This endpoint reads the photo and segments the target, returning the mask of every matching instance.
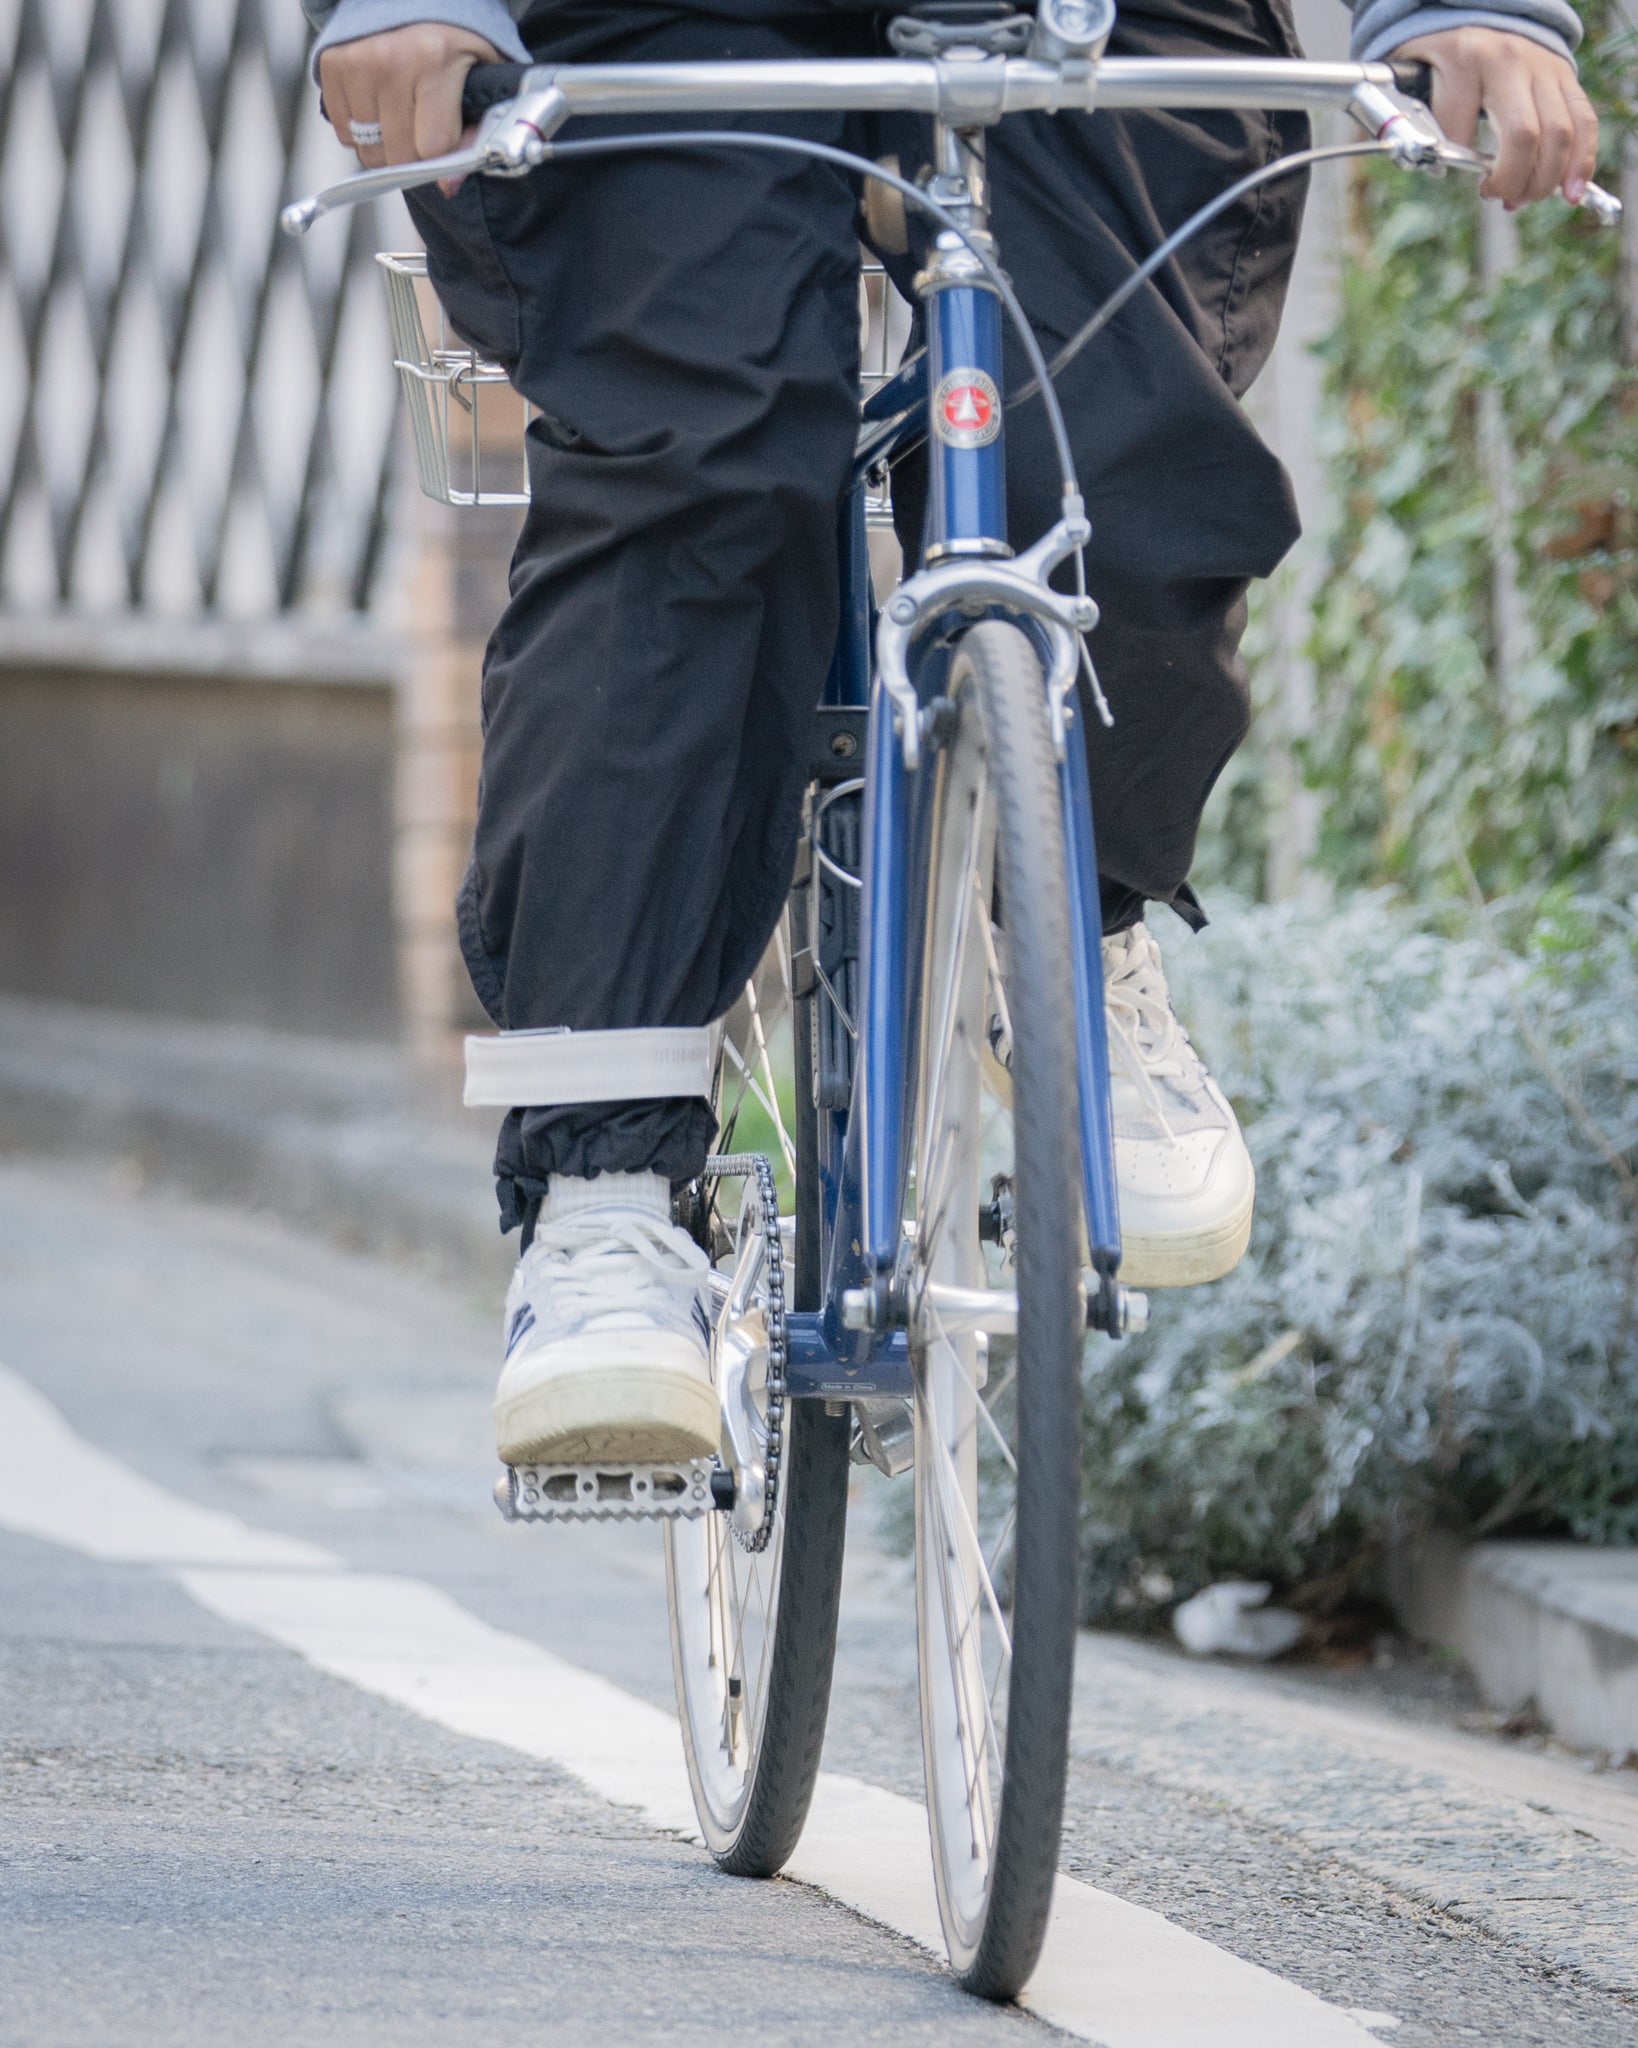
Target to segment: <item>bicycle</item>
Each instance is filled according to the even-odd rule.
[[[804,152],[889,184],[932,221],[933,241],[918,283],[926,345],[866,395],[840,553],[843,627],[812,735],[806,829],[776,980],[791,999],[797,1076],[795,1131],[785,1131],[769,1057],[765,986],[720,1035],[711,1080],[723,1147],[684,1201],[685,1217],[716,1260],[713,1366],[723,1411],[722,1453],[710,1466],[629,1473],[527,1468],[504,1475],[497,1496],[514,1519],[647,1514],[663,1521],[674,1674],[690,1778],[704,1841],[727,1871],[769,1876],[794,1850],[818,1774],[837,1626],[850,1454],[913,1478],[920,1716],[935,1879],[951,1967],[969,1990],[1006,1998],[1026,1982],[1044,1939],[1059,1848],[1076,1625],[1080,1366],[1089,1331],[1115,1337],[1143,1322],[1145,1303],[1121,1286],[1092,809],[1075,690],[1102,705],[1085,638],[1098,617],[1081,572],[1067,594],[1049,582],[1089,536],[1053,378],[1194,230],[1258,181],[1337,156],[1384,153],[1409,170],[1483,169],[1431,123],[1425,66],[1104,58],[1113,0],[1043,0],[1033,17],[979,7],[899,20],[892,59],[476,68],[467,82],[474,145],[442,159],[362,174],[285,212],[297,233],[331,207],[443,177],[526,174],[534,165],[645,147]],[[1009,111],[1103,106],[1344,108],[1368,139],[1302,152],[1248,174],[1160,245],[1049,365],[999,269],[983,206],[984,130]],[[932,118],[934,175],[925,190],[848,152],[790,137],[696,130],[557,141],[571,116],[799,109],[918,111]],[[461,351],[427,346],[404,260],[388,258],[397,358],[413,397],[423,486],[452,502],[481,502],[476,389],[499,374]],[[1031,399],[1047,406],[1062,476],[1062,516],[1018,556],[1004,540],[1004,413]],[[930,508],[923,561],[877,609],[871,585],[865,521],[895,460],[926,443]],[[742,1104],[761,1097],[795,1183],[795,1218],[778,1217],[772,1161],[733,1150]],[[451,485],[451,405],[471,414],[472,492]],[[1033,376],[1002,395],[1002,317],[1017,327]],[[1582,203],[1608,224],[1620,205],[1593,186]]]

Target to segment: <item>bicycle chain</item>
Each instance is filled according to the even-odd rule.
[[[788,1357],[782,1238],[780,1234],[776,1184],[770,1160],[761,1154],[715,1156],[706,1162],[706,1173],[719,1178],[748,1176],[755,1180],[765,1248],[765,1317],[768,1335],[766,1493],[762,1524],[754,1535],[746,1536],[731,1522],[736,1543],[751,1555],[764,1551],[771,1539],[778,1509],[783,1457],[783,1427],[787,1388]]]

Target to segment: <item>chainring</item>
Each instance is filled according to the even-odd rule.
[[[699,1218],[709,1249],[713,1223],[722,1228],[712,1184],[731,1177],[750,1182],[732,1243],[737,1253],[747,1230],[757,1230],[762,1236],[763,1264],[758,1294],[767,1340],[766,1411],[762,1418],[765,1474],[763,1514],[756,1530],[747,1533],[732,1512],[729,1517],[735,1540],[747,1553],[758,1554],[768,1546],[776,1522],[783,1461],[788,1358],[783,1241],[779,1226],[776,1184],[771,1160],[761,1154],[733,1154],[708,1157],[700,1182]]]

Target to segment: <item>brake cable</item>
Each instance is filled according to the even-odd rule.
[[[1080,497],[1068,431],[1043,351],[1012,286],[993,258],[976,242],[955,215],[911,181],[853,152],[807,139],[752,131],[724,130],[681,130],[625,136],[588,138],[551,144],[545,162],[647,150],[749,147],[814,158],[887,185],[963,242],[1000,298],[1028,358],[1033,376],[1030,391],[1039,390],[1046,405],[1065,497]]]
[[[1214,218],[1246,194],[1275,179],[1311,165],[1346,158],[1391,154],[1393,146],[1376,139],[1305,149],[1258,167],[1206,203],[1161,243],[1103,303],[1050,362],[1047,375],[1054,382],[1090,342],[1109,325],[1131,298],[1180,248]],[[1008,409],[1019,406],[1046,389],[1037,370],[1031,380],[1007,398]]]
[[[1000,298],[1027,357],[1032,375],[1027,383],[1005,401],[1009,411],[1038,395],[1046,408],[1065,499],[1082,503],[1065,417],[1054,386],[1056,379],[1172,256],[1212,220],[1252,190],[1313,164],[1348,158],[1392,154],[1392,146],[1377,139],[1305,149],[1256,168],[1202,206],[1152,252],[1083,325],[1050,364],[1006,275],[953,214],[910,180],[856,153],[815,141],[754,131],[681,129],[628,136],[585,138],[551,145],[546,162],[669,148],[702,149],[749,147],[805,157],[832,164],[888,186],[962,242]],[[1086,591],[1084,547],[1073,554],[1077,590]],[[895,462],[922,444],[917,440],[896,451]],[[1092,683],[1106,722],[1110,722],[1094,675]]]

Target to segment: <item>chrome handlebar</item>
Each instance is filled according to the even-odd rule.
[[[437,158],[365,171],[284,208],[280,225],[299,236],[325,213],[387,194],[468,175],[520,176],[549,158],[556,131],[574,115],[827,111],[923,112],[956,129],[984,127],[1012,112],[1094,109],[1342,108],[1407,168],[1486,172],[1490,160],[1445,138],[1422,103],[1398,92],[1391,65],[1283,60],[1011,57],[953,50],[936,57],[541,66],[523,72],[517,96],[488,110],[471,146]],[[1590,183],[1579,203],[1606,227],[1621,219],[1621,200]]]

